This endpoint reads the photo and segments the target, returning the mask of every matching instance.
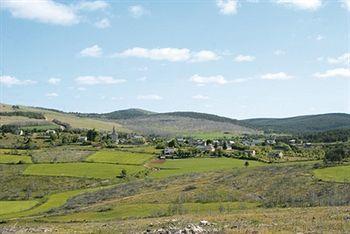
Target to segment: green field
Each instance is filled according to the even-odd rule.
[[[316,177],[325,181],[347,182],[349,182],[350,180],[350,165],[346,165],[348,166],[341,166],[331,167],[313,170]]]
[[[226,158],[191,158],[189,159],[179,159],[167,160],[163,163],[153,163],[149,165],[161,169],[158,171],[153,173],[152,176],[155,177],[160,178],[169,176],[174,175],[186,174],[188,173],[199,172],[214,171],[244,167],[245,160]],[[257,166],[264,165],[263,163],[255,161],[249,161],[249,167],[253,167]]]
[[[38,204],[38,201],[34,200],[29,200],[25,201],[0,201],[0,215],[1,215],[18,212],[22,211],[27,210]]]
[[[57,163],[55,164],[33,164],[27,167],[23,174],[28,175],[34,175],[57,176],[85,177],[88,178],[97,178],[101,179],[114,178],[117,176],[119,176],[122,169],[125,169],[129,175],[140,171],[145,168],[140,166],[122,165],[113,164],[95,163]]]
[[[154,156],[150,154],[140,153],[136,153],[125,151],[99,151],[92,155],[87,158],[87,161],[92,162],[113,163],[118,164],[137,165],[141,165],[147,161],[154,157]]]
[[[88,189],[85,189],[75,190],[49,195],[46,197],[46,201],[42,204],[33,208],[33,209],[26,210],[22,209],[15,213],[1,215],[0,218],[7,218],[5,219],[16,217],[23,217],[37,215],[48,211],[52,209],[57,208],[64,205],[67,201],[69,199],[77,195],[84,193],[91,192],[102,188],[92,188]]]
[[[161,154],[162,149],[156,149],[154,146],[150,145],[142,145],[138,146],[132,145],[123,145],[117,150],[133,152],[138,153],[159,154],[160,152]]]
[[[21,162],[22,163],[32,163],[31,157],[30,156],[14,155],[0,154],[0,163],[11,164],[16,164]]]
[[[239,202],[216,202],[212,203],[193,203],[173,204],[169,203],[161,204],[146,203],[140,204],[122,204],[107,208],[109,209],[103,212],[103,208],[98,208],[94,211],[80,212],[72,214],[61,216],[55,216],[44,220],[46,221],[64,222],[75,221],[102,221],[119,219],[136,218],[141,218],[163,216],[169,216],[177,214],[183,214],[187,213],[198,214],[217,214],[224,210],[231,211],[241,209],[255,208],[259,205],[257,203]]]

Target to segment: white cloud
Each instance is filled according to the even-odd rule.
[[[293,76],[287,74],[283,72],[278,72],[280,73],[268,73],[261,76],[261,79],[268,80],[286,80],[293,79]]]
[[[207,50],[202,50],[198,52],[193,52],[189,49],[185,48],[170,48],[172,47],[164,48],[159,48],[149,49],[138,47],[133,47],[135,48],[128,49],[119,53],[117,53],[112,57],[130,57],[145,58],[153,60],[165,60],[173,62],[185,61],[186,62],[204,62],[208,61],[217,60],[220,58],[217,54],[211,51]]]
[[[217,54],[211,51],[207,50],[204,50],[197,52],[192,55],[192,57],[191,61],[194,62],[201,62],[217,60],[220,58]]]
[[[281,50],[275,50],[274,53],[274,55],[278,56],[286,54],[285,53],[285,51]]]
[[[50,97],[56,97],[59,95],[57,93],[53,92],[49,93],[46,93],[45,96]]]
[[[190,81],[195,83],[199,85],[211,84],[215,84],[222,85],[229,83],[228,82],[222,75],[212,76],[201,76],[197,74],[194,75],[190,77]]]
[[[210,97],[203,95],[199,94],[191,97],[194,99],[199,100],[208,100],[209,98]]]
[[[216,4],[220,11],[220,13],[225,15],[236,14],[237,12],[237,6],[238,8],[237,0],[217,0],[216,3]]]
[[[131,57],[146,58],[154,60],[166,60],[174,62],[179,61],[185,61],[190,59],[190,50],[185,48],[181,49],[177,48],[166,48],[148,49],[137,47],[135,47],[131,49],[128,49],[120,53],[119,55],[123,57]]]
[[[116,79],[110,76],[80,76],[75,79],[75,80],[78,84],[83,85],[90,85],[109,84],[117,84],[126,82],[126,80],[124,79]]]
[[[70,25],[75,24],[79,22],[79,18],[71,7],[67,5],[55,2],[51,0],[41,0],[21,1],[5,0],[1,0],[1,8],[9,10],[12,16],[16,18],[27,19],[45,23],[60,25]]]
[[[139,71],[147,71],[150,69],[146,66],[142,66],[137,69]]]
[[[311,11],[319,9],[322,5],[322,1],[320,0],[275,0],[276,3],[287,6],[292,7],[294,7],[298,9],[307,10],[311,10]]]
[[[50,78],[48,81],[48,83],[55,85],[59,84],[61,81],[61,79],[57,78]]]
[[[241,83],[245,82],[249,80],[251,80],[251,78],[238,78],[236,79],[228,81],[231,83]]]
[[[350,0],[343,0],[343,5],[346,9],[350,11]]]
[[[110,99],[113,101],[119,100],[123,100],[125,98],[121,97],[111,97]]]
[[[109,19],[105,18],[102,19],[94,23],[94,25],[95,27],[103,29],[106,28],[110,27],[110,23]]]
[[[137,98],[139,100],[160,100],[164,99],[160,96],[155,94],[151,94],[147,95],[138,95]]]
[[[321,57],[317,57],[316,59],[318,62],[322,62],[324,59],[324,57],[320,56]]]
[[[144,76],[137,79],[137,81],[139,81],[143,82],[147,80],[147,77]]]
[[[348,68],[338,68],[334,69],[328,70],[322,73],[315,73],[314,76],[318,78],[326,78],[337,77],[341,77],[350,78],[350,69]]]
[[[321,35],[317,35],[315,39],[318,41],[320,41],[324,39],[325,38]]]
[[[78,3],[74,6],[75,8],[76,9],[81,10],[92,11],[101,10],[105,9],[109,7],[109,4],[107,2],[98,0],[96,1],[82,1]]]
[[[6,76],[0,76],[0,84],[2,84],[10,87],[14,85],[26,85],[38,83],[36,81],[30,80],[20,80],[12,76],[8,76],[4,75]]]
[[[132,5],[134,6],[130,6],[129,9],[130,14],[135,18],[139,18],[147,14],[149,14],[148,10],[146,10],[143,6],[139,5]]]
[[[100,57],[102,54],[102,49],[97,45],[93,45],[93,46],[86,48],[80,51],[80,55],[84,57]]]
[[[237,62],[251,62],[255,60],[255,57],[254,56],[246,55],[239,55],[235,57],[234,61]]]
[[[329,57],[328,60],[327,58],[328,63],[333,64],[341,64],[350,65],[350,53],[344,53],[344,54],[338,57],[334,58]]]

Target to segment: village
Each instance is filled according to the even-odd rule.
[[[18,128],[7,131],[2,128],[2,134],[7,137],[11,134],[17,143],[22,141],[24,143],[15,145],[17,149],[35,149],[43,147],[65,145],[90,145],[97,148],[122,148],[131,145],[150,145],[161,151],[157,157],[161,160],[195,157],[228,157],[269,162],[273,161],[306,160],[316,159],[323,157],[322,144],[313,144],[310,142],[304,142],[300,139],[293,138],[293,136],[285,137],[281,137],[277,135],[248,135],[226,136],[208,139],[188,136],[180,137],[149,136],[136,133],[129,133],[117,132],[114,126],[110,131],[98,131],[94,129],[87,130],[66,128],[60,124],[60,128],[56,129],[38,130],[34,128],[29,131]],[[4,148],[9,148],[9,145],[0,145]]]

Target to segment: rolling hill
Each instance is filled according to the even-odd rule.
[[[309,115],[292,117],[288,118],[261,118],[242,120],[242,122],[248,126],[266,131],[280,132],[287,133],[305,133],[327,131],[331,130],[344,129],[350,129],[350,114],[340,113],[328,113],[330,114]]]
[[[118,120],[121,119],[130,119],[134,118],[147,116],[150,115],[155,114],[157,113],[141,109],[133,108],[130,109],[120,110],[107,113],[97,114],[99,113],[87,113],[89,114],[81,113],[76,113],[78,116],[85,117],[99,118],[112,119]]]
[[[158,113],[140,109],[132,109],[120,110],[102,114],[94,113],[69,113],[57,110],[38,107],[18,106],[14,109],[11,105],[1,104],[0,117],[1,124],[16,124],[20,126],[32,125],[44,125],[51,128],[61,122],[69,124],[73,128],[95,129],[105,131],[109,131],[114,127],[121,132],[138,132],[142,134],[171,135],[196,135],[205,133],[228,134],[255,134],[263,131],[267,132],[286,133],[308,133],[342,129],[350,129],[350,114],[335,113],[316,115],[301,116],[286,118],[261,118],[241,120],[233,119],[216,115],[196,112],[178,112]]]
[[[10,105],[1,104],[0,119],[3,124],[15,124],[21,126],[32,125],[43,125],[56,124],[57,120],[64,123],[68,123],[72,128],[95,128],[99,130],[111,130],[114,125],[118,131],[125,132],[138,132],[142,134],[171,135],[194,135],[200,133],[210,133],[214,132],[218,134],[250,134],[257,133],[256,130],[245,126],[237,120],[232,119],[215,115],[193,112],[184,112],[156,113],[140,109],[133,109],[121,110],[108,113],[96,114],[98,113],[68,113],[57,110],[37,107],[18,106],[18,109],[15,109]],[[36,116],[35,113],[41,113],[37,116],[41,117],[44,116],[44,119],[29,118],[28,116]],[[20,115],[26,114],[27,116],[17,116]],[[11,113],[16,111],[17,114]]]

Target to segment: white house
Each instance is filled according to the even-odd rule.
[[[171,155],[175,154],[176,150],[177,149],[172,147],[168,147],[164,149],[163,152],[164,155]]]
[[[269,155],[269,157],[275,158],[282,159],[283,157],[284,156],[282,151],[273,151],[275,152],[271,152],[267,155]]]
[[[79,136],[78,138],[78,142],[82,142],[83,144],[83,142],[87,142],[87,137],[85,136]]]

